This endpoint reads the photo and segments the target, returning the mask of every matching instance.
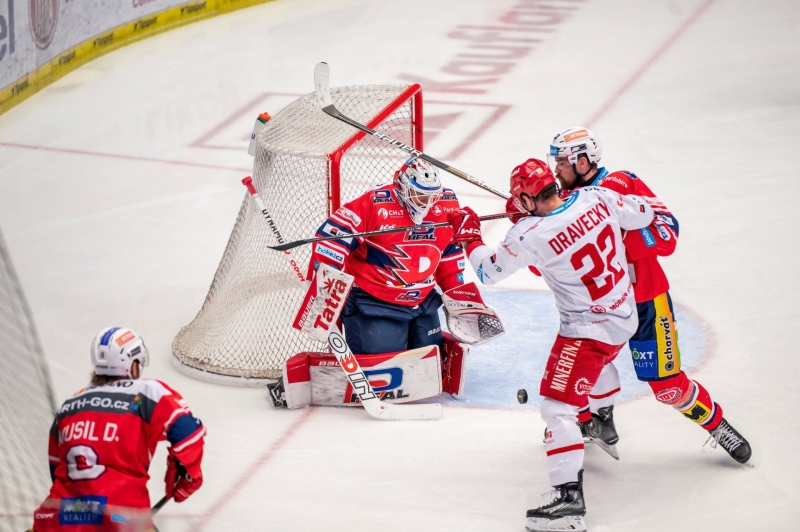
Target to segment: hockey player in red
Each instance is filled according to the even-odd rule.
[[[699,383],[689,378],[682,369],[677,330],[667,278],[657,259],[674,253],[679,234],[679,224],[675,217],[647,186],[633,172],[623,171],[610,172],[598,166],[602,153],[602,145],[594,133],[584,127],[573,127],[556,135],[550,145],[550,164],[554,169],[566,195],[581,187],[592,186],[607,188],[624,195],[636,195],[644,198],[656,213],[654,223],[637,231],[628,231],[624,239],[628,267],[633,283],[639,318],[639,327],[629,342],[634,366],[638,379],[648,383],[658,401],[671,406],[709,432],[715,443],[721,445],[738,463],[745,463],[751,458],[751,448],[746,439],[728,423],[719,404],[712,400],[708,391]],[[618,438],[613,422],[613,406],[609,406],[609,397],[599,397],[590,394],[591,413],[582,412],[581,421],[590,423],[601,438],[615,443]]]
[[[49,435],[49,462],[53,484],[48,497],[34,515],[34,531],[41,532],[56,530],[74,532],[105,531],[136,532],[153,530],[148,489],[148,468],[158,442],[167,439],[170,443],[166,480],[166,496],[180,503],[202,486],[201,460],[206,429],[191,412],[184,399],[175,391],[160,381],[140,378],[143,367],[148,365],[148,351],[141,337],[129,329],[114,327],[101,330],[91,344],[91,355],[94,371],[91,384],[66,401],[58,411]]]
[[[443,378],[443,389],[456,395],[460,390],[464,349],[449,335],[443,333],[438,313],[444,298],[435,288],[439,287],[445,295],[464,284],[463,271],[466,263],[463,250],[451,242],[453,233],[450,226],[354,238],[346,235],[382,229],[446,222],[449,213],[459,210],[459,203],[453,190],[443,188],[436,168],[422,159],[411,157],[395,174],[392,182],[372,189],[341,207],[323,222],[316,233],[317,237],[342,236],[314,244],[307,277],[312,280],[321,263],[354,275],[354,284],[341,314],[346,340],[353,352],[359,355],[392,353],[434,345],[440,346],[446,357]],[[268,385],[274,406],[282,406],[286,383],[281,381]]]
[[[544,161],[530,159],[513,170],[511,177],[511,193],[517,208],[530,214],[509,230],[499,247],[491,249],[482,242],[479,218],[470,210],[452,214],[450,220],[455,230],[454,242],[464,242],[469,261],[484,284],[495,284],[522,268],[534,266],[554,293],[560,318],[559,332],[549,356],[539,390],[544,398],[539,411],[547,425],[546,446],[550,480],[557,496],[549,504],[527,512],[526,529],[533,532],[587,530],[583,520],[586,510],[582,491],[584,443],[578,421],[578,411],[588,405],[589,395],[613,368],[612,361],[637,328],[636,306],[633,301],[632,284],[626,269],[621,230],[637,230],[651,223],[654,211],[637,196],[622,196],[610,190],[593,187],[577,192],[563,201],[558,195],[555,178]]]

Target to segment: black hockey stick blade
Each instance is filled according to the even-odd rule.
[[[433,223],[395,228],[378,230],[359,233],[342,233],[330,236],[304,239],[286,243],[275,246],[266,246],[270,249],[278,251],[286,251],[306,244],[336,239],[366,237],[383,234],[425,230],[449,226],[450,222]],[[484,216],[479,218],[481,221],[485,221],[518,216],[528,216],[523,213],[503,213]]]
[[[166,495],[160,499],[151,509],[151,515],[154,515],[160,511],[160,509],[170,500]]]
[[[392,145],[424,160],[435,166],[471,183],[493,194],[505,199],[510,197],[509,193],[501,191],[477,178],[457,169],[405,144],[355,121],[343,114],[334,106],[330,93],[330,69],[327,63],[321,62],[315,66],[315,90],[317,99],[322,109],[326,114],[368,134],[376,137]]]

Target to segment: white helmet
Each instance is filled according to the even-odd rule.
[[[125,377],[132,378],[131,369],[133,362],[138,360],[142,367],[147,366],[149,357],[147,349],[142,338],[130,329],[117,327],[112,327],[101,330],[92,341],[91,350],[91,359],[97,375]]]
[[[442,186],[437,169],[429,163],[416,157],[411,157],[395,174],[394,181],[398,198],[415,224],[420,224],[432,207],[441,196]]]
[[[589,162],[594,164],[599,163],[602,155],[602,146],[596,135],[591,131],[584,127],[572,127],[556,135],[550,145],[548,160],[552,169],[555,168],[555,157],[566,157],[568,162],[573,166],[577,163],[579,154],[585,154],[588,158]]]

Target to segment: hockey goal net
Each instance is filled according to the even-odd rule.
[[[204,380],[235,385],[260,385],[281,375],[284,361],[296,353],[307,351],[328,351],[327,345],[311,341],[290,326],[305,294],[282,254],[266,248],[278,242],[246,192],[235,225],[203,306],[193,321],[179,332],[173,342],[173,362],[185,373]],[[257,135],[253,180],[267,210],[286,241],[312,237],[325,218],[342,204],[362,194],[371,187],[389,182],[394,172],[409,157],[405,152],[361,132],[323,113],[313,93],[299,98],[275,115]],[[422,93],[417,84],[409,86],[356,86],[331,89],[332,100],[341,113],[422,151]],[[310,257],[310,245],[294,249],[304,273]]]
[[[0,236],[0,532],[15,532],[28,529],[32,524],[34,511],[48,494],[51,483],[47,470],[47,436],[55,413],[53,395],[44,355],[40,346],[33,321],[1,234]]]

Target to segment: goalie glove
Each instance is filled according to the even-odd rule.
[[[494,308],[485,304],[474,282],[471,282],[445,291],[442,296],[447,325],[450,332],[458,341],[471,345],[481,344],[501,335],[505,332],[504,324]]]

